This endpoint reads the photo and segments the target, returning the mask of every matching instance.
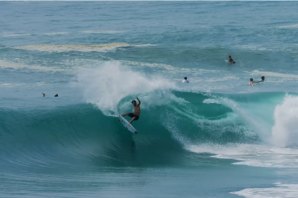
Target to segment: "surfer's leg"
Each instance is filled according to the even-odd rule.
[[[130,125],[136,118],[136,116],[132,117],[133,118],[129,121]]]

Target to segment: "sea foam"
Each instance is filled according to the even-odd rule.
[[[274,113],[274,124],[272,128],[272,140],[273,144],[281,147],[298,146],[298,130],[297,132],[298,124],[298,97],[296,96],[291,96],[289,95],[284,98],[284,101],[280,104],[276,106]]]
[[[117,61],[112,61],[110,62],[105,62],[95,68],[88,68],[80,69],[77,74],[78,85],[81,89],[84,96],[87,102],[94,104],[102,110],[103,112],[108,111],[117,111],[117,106],[120,100],[125,97],[130,96],[136,96],[152,92],[156,90],[161,90],[173,88],[174,84],[166,79],[159,76],[152,76],[137,72],[132,70],[128,67],[123,65]]]

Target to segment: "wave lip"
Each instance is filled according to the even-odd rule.
[[[160,90],[168,90],[175,87],[174,83],[173,83],[168,80],[156,75],[149,76],[139,72],[132,70],[124,65],[117,61],[110,61],[106,62],[97,68],[85,68],[78,71],[77,74],[78,88],[81,89],[85,99],[89,103],[95,104],[96,106],[104,112],[110,111],[117,112],[117,106],[120,101],[124,98],[129,96],[133,97],[134,96],[147,95],[147,98],[149,98],[149,94],[155,91]]]

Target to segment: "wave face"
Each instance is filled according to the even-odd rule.
[[[230,95],[183,92],[179,91],[173,91],[169,93],[161,93],[155,92],[155,95],[171,95],[166,103],[160,103],[153,101],[150,105],[144,106],[140,120],[134,123],[140,134],[133,136],[120,124],[117,117],[100,110],[96,105],[86,104],[70,105],[52,109],[19,110],[1,109],[0,119],[1,149],[1,160],[0,165],[12,168],[21,166],[25,168],[40,168],[45,166],[55,168],[59,167],[76,168],[83,166],[95,167],[102,166],[156,166],[166,165],[192,164],[192,160],[196,160],[188,157],[192,155],[187,148],[191,145],[227,145],[233,143],[257,143],[271,137],[271,128],[264,129],[265,125],[272,126],[274,119],[268,120],[268,123],[256,124],[262,116],[267,117],[273,113],[277,101],[289,97],[279,93]],[[129,105],[129,96],[119,101],[117,109],[121,112],[126,110],[122,107]],[[265,111],[257,110],[251,111],[250,103],[262,106],[266,103]],[[281,105],[274,112],[278,114],[280,108],[291,108],[286,105]],[[280,126],[280,121],[274,124]]]

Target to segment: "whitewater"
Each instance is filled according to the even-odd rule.
[[[0,197],[193,197],[206,197],[293,198],[298,196],[298,94],[297,89],[298,71],[297,66],[298,38],[297,34],[298,2],[0,2]],[[140,133],[132,135],[121,124],[115,115],[132,110],[131,101],[137,97],[142,101],[142,112],[139,120],[132,123]],[[259,80],[265,75],[265,81],[249,87],[249,79]],[[229,54],[233,57],[237,64],[227,64]],[[181,82],[187,75],[189,83]]]

